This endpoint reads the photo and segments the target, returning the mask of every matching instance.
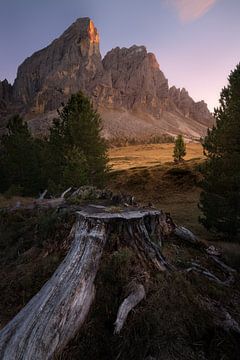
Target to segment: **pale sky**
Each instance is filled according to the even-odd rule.
[[[222,88],[227,82],[227,78],[230,72],[240,60],[240,48],[239,44],[240,26],[240,0],[117,0],[0,0],[0,80],[7,78],[10,82],[14,81],[18,65],[34,52],[46,46],[63,32],[76,18],[88,16],[92,19],[100,34],[102,55],[117,46],[145,45],[149,51],[154,52],[159,62],[161,69],[169,80],[169,84],[179,87],[185,87],[196,101],[203,99],[208,103],[210,110],[217,106],[220,92]]]

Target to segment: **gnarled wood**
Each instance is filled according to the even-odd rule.
[[[169,267],[157,245],[151,242],[151,235],[160,240],[170,231],[166,224],[166,217],[163,212],[151,210],[126,211],[112,214],[102,207],[89,207],[83,211],[77,213],[77,221],[74,226],[75,234],[71,247],[66,257],[50,279],[32,299],[0,333],[0,358],[4,360],[46,360],[52,358],[57,353],[62,350],[79,329],[85,320],[95,295],[94,282],[104,248],[110,234],[116,232],[123,242],[135,250],[139,260],[151,269],[164,271]],[[122,307],[119,316],[124,321],[131,308],[131,304],[136,305],[145,294],[144,289],[138,287],[138,294],[131,294]]]
[[[132,285],[132,289],[129,295],[124,300],[120,306],[118,311],[117,318],[115,322],[115,327],[114,332],[115,334],[119,334],[125,322],[130,311],[136,307],[144,298],[146,295],[145,290],[143,285],[135,283]]]
[[[0,358],[9,360],[26,359],[50,359],[56,351],[62,349],[75,334],[87,316],[90,306],[94,298],[94,281],[98,268],[99,261],[106,241],[106,233],[104,224],[100,223],[92,228],[90,223],[85,221],[80,221],[76,227],[75,238],[68,254],[65,259],[50,279],[43,287],[9,324],[0,332]]]

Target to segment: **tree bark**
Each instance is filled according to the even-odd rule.
[[[134,249],[141,263],[151,269],[162,271],[166,270],[170,267],[162,255],[159,247],[150,240],[152,235],[161,242],[171,231],[164,212],[149,210],[127,211],[113,214],[108,212],[102,207],[94,208],[89,207],[85,210],[77,213],[77,220],[74,226],[75,232],[71,247],[66,257],[50,279],[32,299],[0,333],[0,359],[5,360],[45,360],[50,359],[56,354],[60,352],[79,330],[87,316],[95,295],[94,281],[97,273],[104,248],[110,234],[116,232],[124,244]],[[143,290],[139,297],[135,299],[133,294],[126,300],[130,306],[124,310],[126,301],[119,313],[125,312],[124,319],[131,309],[131,300],[134,307],[143,296]]]

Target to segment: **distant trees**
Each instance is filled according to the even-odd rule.
[[[186,146],[182,135],[178,135],[176,139],[175,140],[174,144],[175,144],[174,148],[173,157],[175,162],[181,162],[186,154]]]
[[[10,188],[11,191],[16,191],[25,195],[29,195],[36,192],[41,188],[43,180],[41,174],[41,155],[40,155],[42,146],[41,141],[33,138],[30,133],[27,125],[18,114],[10,119],[7,128],[7,134],[1,139],[0,164],[1,171],[0,172],[0,190],[5,191]]]
[[[106,178],[107,170],[107,148],[105,142],[101,137],[101,120],[99,114],[94,110],[90,100],[81,93],[77,93],[71,97],[66,105],[59,113],[59,117],[54,120],[50,133],[49,139],[41,140],[33,138],[29,131],[26,123],[18,115],[13,117],[9,122],[8,127],[8,132],[2,139],[1,143],[0,164],[1,168],[0,181],[0,190],[3,192],[13,186],[21,188],[24,195],[29,195],[37,193],[45,188],[49,188],[53,191],[59,191],[65,187],[72,186],[79,186],[87,184],[102,186]]]
[[[238,64],[235,70],[230,73],[228,86],[223,89],[220,96],[220,107],[215,110],[214,116],[216,120],[216,124],[212,130],[208,130],[208,133],[203,142],[204,152],[207,157],[207,161],[202,168],[202,172],[204,176],[204,180],[202,185],[203,191],[201,194],[199,206],[203,214],[199,221],[208,229],[224,233],[230,236],[239,238],[240,232],[240,64]]]

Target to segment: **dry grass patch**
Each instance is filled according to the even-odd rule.
[[[172,156],[173,152],[174,144],[151,144],[147,145],[135,145],[117,148],[111,148],[109,151],[110,164],[113,170],[123,170],[129,169],[135,167],[139,167],[154,166],[159,164],[163,164],[167,162],[172,162],[173,158]],[[187,160],[193,159],[195,158],[200,159],[204,158],[203,154],[202,145],[199,143],[188,143],[187,146],[187,154],[185,158]]]

